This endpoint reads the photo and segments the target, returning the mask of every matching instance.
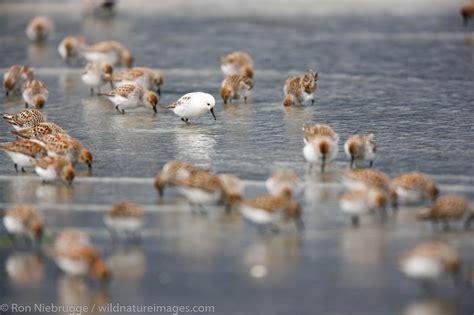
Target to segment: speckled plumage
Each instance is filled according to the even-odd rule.
[[[33,80],[34,74],[33,69],[26,66],[20,65],[13,65],[4,73],[4,79],[3,84],[7,95],[12,91],[18,91],[23,89],[25,83],[30,80]]]
[[[353,167],[354,163],[363,162],[367,160],[370,161],[370,166],[373,166],[373,161],[375,157],[376,147],[374,140],[374,134],[370,134],[366,135],[354,135],[349,138],[344,145],[344,150],[346,154],[351,160],[351,167]]]
[[[248,53],[240,51],[236,51],[225,56],[221,56],[220,59],[221,70],[222,70],[225,76],[233,75],[237,74],[240,75],[244,75],[252,79],[254,73],[253,66],[253,61],[251,57]]]
[[[220,93],[225,105],[233,99],[239,99],[243,98],[245,103],[247,102],[247,98],[249,97],[251,92],[253,88],[253,84],[252,79],[244,75],[231,75],[226,77],[223,81],[221,85]]]
[[[42,108],[47,101],[49,96],[48,86],[44,83],[38,80],[31,80],[26,83],[25,88],[22,94],[24,100],[27,108],[29,104],[30,105],[36,108]]]
[[[285,81],[284,88],[285,97],[283,103],[284,106],[290,106],[296,104],[300,105],[304,102],[309,101],[314,102],[314,94],[317,88],[317,82],[319,78],[319,73],[311,70],[308,73],[300,76],[296,76],[290,77]]]
[[[4,114],[3,119],[11,125],[17,130],[26,129],[24,128],[29,128],[36,124],[41,123],[46,121],[46,117],[39,110],[33,109],[26,109],[18,111],[14,114]]]
[[[17,136],[26,139],[33,139],[41,141],[44,136],[50,134],[57,134],[62,133],[66,134],[66,132],[58,125],[52,122],[42,122],[44,123],[39,123],[32,126],[32,127],[17,131],[13,130],[12,133]]]

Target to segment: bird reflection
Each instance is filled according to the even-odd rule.
[[[306,203],[313,205],[316,205],[322,202],[327,202],[332,200],[336,200],[338,191],[338,185],[336,182],[336,177],[337,177],[335,173],[314,173],[312,174],[307,174],[305,177],[304,194]]]
[[[193,125],[183,125],[184,127],[175,133],[175,140],[177,147],[177,159],[185,161],[200,161],[200,163],[211,163],[216,153],[215,150],[216,140],[210,135],[206,134],[207,130],[203,128]]]
[[[38,253],[18,252],[13,252],[7,259],[5,264],[5,268],[7,273],[9,277],[15,284],[22,285],[26,285],[40,282],[43,278],[44,274],[44,261],[42,255]]]
[[[375,265],[383,262],[387,249],[386,230],[382,228],[370,229],[355,229],[348,227],[343,230],[341,243],[342,257],[348,264]]]
[[[221,113],[222,112],[223,113],[225,121],[232,121],[236,119],[244,118],[252,116],[253,112],[251,105],[247,104],[243,104],[241,105],[223,105]]]
[[[104,305],[110,302],[110,297],[106,287],[93,288],[89,286],[86,280],[80,277],[75,277],[63,274],[59,279],[57,283],[58,299],[58,303],[62,305],[74,305],[89,306],[90,310],[93,305]]]
[[[58,77],[58,82],[59,88],[67,94],[71,95],[75,93],[77,93],[79,85],[80,86],[81,86],[80,75],[77,73],[62,72]]]
[[[139,245],[128,245],[130,246],[119,247],[114,249],[111,254],[107,261],[107,265],[110,267],[113,277],[118,280],[123,281],[136,281],[141,279],[146,272],[147,264],[147,258],[145,254],[144,249]]]
[[[32,65],[40,66],[43,65],[53,57],[55,52],[49,43],[33,43],[28,46],[27,52],[28,56],[28,63]]]
[[[74,193],[74,188],[66,185],[61,185],[57,183],[46,184],[38,183],[34,190],[35,194],[39,201],[51,203],[64,203],[72,200]]]
[[[437,298],[431,297],[419,299],[409,304],[405,309],[403,313],[405,315],[450,315],[459,314],[459,304],[449,300],[444,300]]]
[[[297,265],[300,255],[302,244],[301,238],[296,235],[286,234],[282,233],[268,238],[261,238],[256,242],[248,245],[245,249],[242,258],[242,262],[246,269],[248,269],[251,276],[255,278],[260,278],[268,275],[273,279],[281,278],[290,275],[290,271]]]
[[[213,218],[199,216],[189,214],[177,213],[167,215],[160,217],[160,225],[170,227],[185,227],[185,229],[175,231],[181,236],[170,239],[170,245],[177,254],[183,257],[193,260],[193,263],[200,264],[207,264],[218,258],[222,248],[229,246],[222,244],[224,240],[209,233],[211,231],[217,234],[220,230],[221,223]],[[188,208],[186,204],[182,206]]]

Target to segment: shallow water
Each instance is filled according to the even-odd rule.
[[[243,2],[239,5],[218,1],[162,1],[151,4],[132,1],[121,1],[114,19],[81,18],[79,6],[73,2],[33,2],[0,2],[0,69],[15,63],[34,65],[37,77],[50,85],[50,98],[44,110],[50,118],[83,142],[95,154],[92,177],[82,169],[72,188],[59,185],[44,185],[30,173],[17,176],[7,155],[0,154],[0,209],[22,201],[38,205],[51,232],[67,226],[85,227],[115,270],[115,278],[106,287],[65,277],[48,258],[39,260],[22,246],[15,251],[4,238],[0,244],[0,265],[8,266],[11,261],[41,261],[30,266],[33,275],[21,279],[0,267],[0,294],[2,303],[98,304],[108,302],[127,304],[214,305],[218,314],[413,314],[423,308],[427,314],[470,314],[474,311],[473,292],[465,282],[457,288],[447,279],[432,292],[426,292],[400,274],[395,263],[397,254],[421,241],[434,239],[448,242],[463,252],[466,273],[474,261],[472,232],[434,232],[429,225],[414,222],[414,209],[402,209],[399,216],[383,226],[376,220],[364,221],[361,228],[353,229],[337,208],[336,195],[343,190],[336,181],[336,172],[348,168],[348,160],[341,151],[325,177],[309,175],[302,154],[302,125],[306,122],[329,122],[344,141],[354,132],[375,133],[379,151],[374,165],[392,175],[415,169],[429,173],[439,182],[443,193],[461,193],[474,200],[473,118],[474,36],[462,27],[457,3],[420,1],[414,4],[403,0],[394,9],[373,1],[259,3]],[[152,178],[169,159],[182,159],[219,172],[234,173],[245,180],[247,197],[264,192],[263,182],[274,168],[292,168],[304,178],[297,197],[303,206],[306,229],[301,238],[290,229],[277,236],[262,236],[236,215],[225,216],[220,208],[213,208],[208,217],[192,216],[185,201],[172,188],[161,201],[153,187]],[[91,95],[80,79],[81,65],[66,67],[55,50],[64,35],[84,33],[91,42],[112,38],[123,41],[135,54],[136,64],[160,69],[165,78],[161,104],[171,103],[186,92],[200,90],[215,95],[217,122],[208,114],[187,126],[165,108],[155,116],[146,108],[121,116],[105,98]],[[250,52],[256,67],[254,94],[249,104],[223,105],[218,95],[222,75],[218,66],[218,56],[238,49]],[[102,214],[111,204],[125,198],[145,205],[147,220],[141,246],[113,242],[102,224]],[[321,72],[315,105],[283,108],[283,81],[289,76],[303,72],[310,68]],[[48,46],[30,45],[24,36],[24,25],[36,13],[49,14],[58,27]],[[21,97],[0,98],[2,113],[22,109]],[[13,140],[6,123],[0,124],[0,142]]]

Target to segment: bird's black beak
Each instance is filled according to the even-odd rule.
[[[213,107],[212,109],[211,107],[210,111],[212,115],[214,118],[214,120],[216,120],[216,116],[215,115]]]

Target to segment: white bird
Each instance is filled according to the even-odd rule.
[[[213,96],[209,94],[201,92],[192,92],[185,95],[172,104],[165,107],[171,109],[176,115],[180,117],[183,122],[188,123],[190,118],[200,117],[207,112],[210,111],[216,121],[216,117],[214,113],[215,100]]]
[[[317,136],[306,144],[303,150],[303,155],[308,163],[309,161],[311,168],[313,164],[317,164],[321,166],[321,171],[324,172],[325,166],[328,163],[332,161],[336,158],[338,151],[338,140],[335,141],[329,137],[323,136]]]
[[[100,94],[100,88],[107,83],[110,82],[111,76],[113,72],[113,67],[111,64],[100,62],[89,62],[82,73],[81,76],[82,82],[89,86],[91,90],[91,94],[93,94],[95,88],[97,88]]]

